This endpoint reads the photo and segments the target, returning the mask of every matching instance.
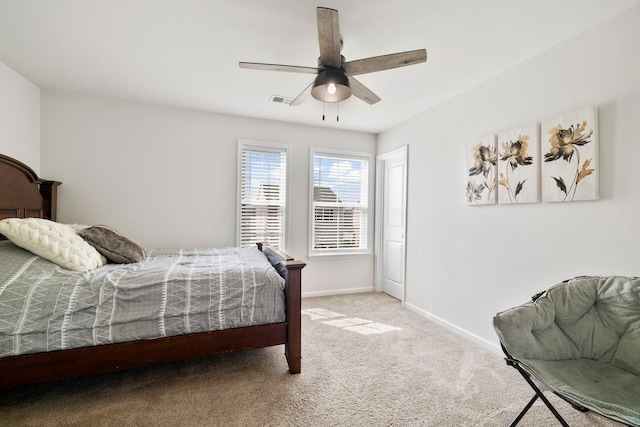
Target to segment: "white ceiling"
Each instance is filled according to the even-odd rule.
[[[640,0],[305,0],[0,0],[0,60],[44,90],[81,92],[191,109],[376,133],[383,131],[613,16],[640,4]],[[337,9],[344,43],[343,53],[347,61],[403,51],[426,48],[428,56],[427,63],[358,76],[359,80],[383,99],[377,104],[369,105],[354,97],[338,104],[340,120],[336,121],[336,104],[325,104],[326,121],[322,121],[323,103],[311,98],[301,105],[294,107],[269,102],[271,95],[296,96],[313,80],[313,75],[239,69],[239,61],[315,66],[319,55],[316,16],[317,5]]]

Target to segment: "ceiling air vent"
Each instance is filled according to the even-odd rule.
[[[293,98],[282,96],[276,95],[272,95],[270,99],[270,102],[289,105],[293,100]]]

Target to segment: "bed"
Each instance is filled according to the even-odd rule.
[[[84,273],[66,270],[14,244],[0,235],[0,269],[5,268],[4,275],[0,274],[0,296],[5,293],[5,302],[0,304],[0,314],[9,315],[10,322],[0,320],[0,331],[25,330],[33,332],[33,336],[19,339],[10,333],[0,336],[0,388],[5,388],[147,366],[231,352],[283,345],[289,372],[295,374],[301,371],[301,271],[306,264],[258,242],[256,249],[238,248],[216,248],[149,251],[141,262],[133,264],[106,264]],[[61,182],[40,179],[30,167],[8,156],[0,155],[0,220],[38,218],[39,223],[56,224],[57,189]],[[172,300],[166,299],[172,294],[180,293],[181,284],[167,284],[161,296],[143,296],[144,303],[136,302],[123,289],[141,292],[150,274],[138,272],[148,264],[156,276],[182,277],[182,284],[188,282],[193,294],[198,295],[206,288],[177,270],[178,266],[186,265],[191,271],[202,270],[210,276],[225,271],[227,282],[217,290],[219,301],[210,305],[220,308],[215,314],[192,311],[187,322],[179,319],[181,315],[161,317],[157,312],[146,312],[149,301],[158,300],[163,314],[177,311],[176,306],[185,302],[185,294],[178,295]],[[30,281],[48,281],[46,286],[33,287],[28,296],[29,300],[57,315],[47,321],[45,336],[30,328],[30,319],[41,315],[16,312],[14,298],[6,298],[8,292],[13,292],[14,277],[25,277],[25,268],[32,272]],[[258,292],[257,282],[234,289],[228,284],[256,276],[256,272],[248,268],[255,268],[279,285],[280,291],[267,290]],[[111,281],[120,294],[126,294],[119,306],[104,304],[115,299],[113,294],[91,282],[89,276],[102,283]],[[120,312],[125,305],[133,306],[135,315],[120,314],[117,323],[101,322],[99,312]],[[73,300],[78,309],[73,315],[60,303],[61,295],[77,293]],[[212,296],[197,298],[191,294],[189,306],[196,306],[201,301],[213,301]],[[89,303],[88,295],[94,293],[100,299],[99,310]],[[241,294],[240,303],[226,302],[227,294]],[[40,301],[46,293],[56,296],[50,304]],[[240,272],[231,272],[231,263],[243,266]],[[93,330],[78,329],[83,324],[93,325]],[[222,316],[220,309],[229,307],[230,313]],[[268,300],[274,300],[274,307],[265,307]],[[164,259],[170,260],[168,268],[161,265]],[[140,324],[141,328],[133,329],[132,323]],[[158,328],[149,325],[161,323],[163,327]],[[155,336],[149,329],[159,329]],[[267,317],[255,314],[265,312]],[[20,272],[5,271],[12,268]]]

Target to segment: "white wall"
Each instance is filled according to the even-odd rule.
[[[0,61],[0,153],[15,158],[31,167],[38,174],[40,166],[40,89]]]
[[[378,136],[378,154],[402,145],[409,145],[409,173],[406,306],[464,331],[492,349],[498,342],[490,322],[495,313],[521,303],[537,292],[565,279],[578,275],[639,275],[640,209],[640,134],[637,130],[640,115],[640,6],[567,41],[472,89]],[[593,104],[599,107],[600,175],[600,201],[519,205],[467,206],[464,197],[465,184],[464,145],[469,141],[558,113]]]
[[[375,153],[375,135],[154,106],[95,97],[42,92],[42,176],[63,182],[59,189],[59,221],[109,225],[146,247],[178,247],[235,246],[236,180],[236,139],[243,139],[290,144],[292,164],[289,253],[308,264],[303,273],[303,295],[311,295],[373,289],[373,257],[342,259],[307,259],[309,148],[313,146],[341,148]]]

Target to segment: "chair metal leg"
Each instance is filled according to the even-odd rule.
[[[524,407],[518,415],[512,422],[509,426],[510,427],[515,427],[520,421],[538,398],[539,397],[536,393],[525,407]]]
[[[522,368],[517,360],[510,358],[505,358],[508,365],[513,367],[520,373],[535,392],[536,394],[527,405],[525,408],[512,423],[511,426],[515,426],[530,408],[538,397],[541,399],[557,419],[563,427],[570,427],[568,424],[552,405],[540,389],[535,384],[530,377],[529,373]]]

